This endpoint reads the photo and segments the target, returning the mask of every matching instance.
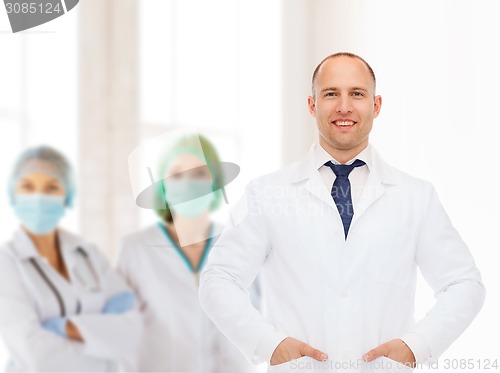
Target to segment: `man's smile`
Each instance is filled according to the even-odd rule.
[[[338,119],[340,120],[335,120],[331,122],[334,125],[338,127],[343,127],[343,128],[347,127],[351,127],[355,125],[357,122],[347,119]]]

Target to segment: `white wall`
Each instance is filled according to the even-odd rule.
[[[12,34],[6,13],[0,8],[0,48],[2,57],[0,61],[0,220],[2,224],[0,230],[0,242],[7,240],[18,225],[8,201],[6,190],[7,181],[14,160],[25,147],[46,144],[53,146],[65,153],[72,163],[76,164],[78,158],[76,129],[77,125],[77,75],[77,48],[76,35],[77,21],[76,12],[61,17],[48,24],[41,26],[34,31]],[[77,208],[67,212],[66,227],[74,229],[78,223]]]
[[[208,2],[196,0],[182,0],[174,1],[152,0],[140,2],[139,11],[140,88],[139,101],[140,105],[139,115],[140,137],[146,139],[166,133],[177,126],[195,128],[207,136],[215,145],[223,161],[236,163],[241,167],[241,174],[225,188],[230,202],[236,202],[248,180],[277,169],[282,165],[282,147],[286,141],[282,134],[281,104],[282,92],[281,24],[282,20],[280,2],[263,0],[254,1],[214,0]],[[151,223],[157,216],[149,210],[141,210],[141,221],[143,225]]]

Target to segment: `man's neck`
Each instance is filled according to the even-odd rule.
[[[339,162],[341,164],[345,164],[354,158],[364,150],[368,145],[368,141],[364,142],[353,148],[347,149],[338,149],[331,146],[327,144],[320,138],[320,144],[326,152],[332,156],[332,158]]]

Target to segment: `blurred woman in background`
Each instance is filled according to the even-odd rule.
[[[145,330],[138,355],[130,357],[126,366],[127,371],[157,372],[161,371],[217,373],[234,372],[242,373],[256,370],[244,357],[216,328],[200,308],[198,297],[198,280],[207,256],[217,237],[213,237],[214,224],[209,214],[218,207],[221,201],[221,194],[217,187],[224,183],[218,155],[212,144],[204,136],[188,135],[178,141],[163,158],[160,172],[163,182],[159,183],[157,195],[165,207],[157,210],[161,221],[123,239],[118,262],[118,269],[138,295],[140,306],[144,318]],[[258,288],[254,285],[254,299],[257,304]]]
[[[0,331],[11,357],[6,371],[96,371],[105,372],[118,370],[118,360],[136,350],[142,330],[142,322],[139,312],[134,308],[135,297],[121,277],[111,269],[106,259],[95,247],[78,236],[57,227],[67,208],[73,205],[75,185],[71,168],[64,156],[48,146],[39,146],[27,150],[20,155],[14,167],[8,188],[10,200],[21,225],[10,241],[0,249]]]

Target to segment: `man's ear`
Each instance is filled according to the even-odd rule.
[[[381,109],[382,103],[382,97],[379,95],[374,97],[374,118],[378,117],[379,114]]]
[[[308,96],[308,106],[309,112],[312,117],[315,117],[315,98],[312,96]]]

